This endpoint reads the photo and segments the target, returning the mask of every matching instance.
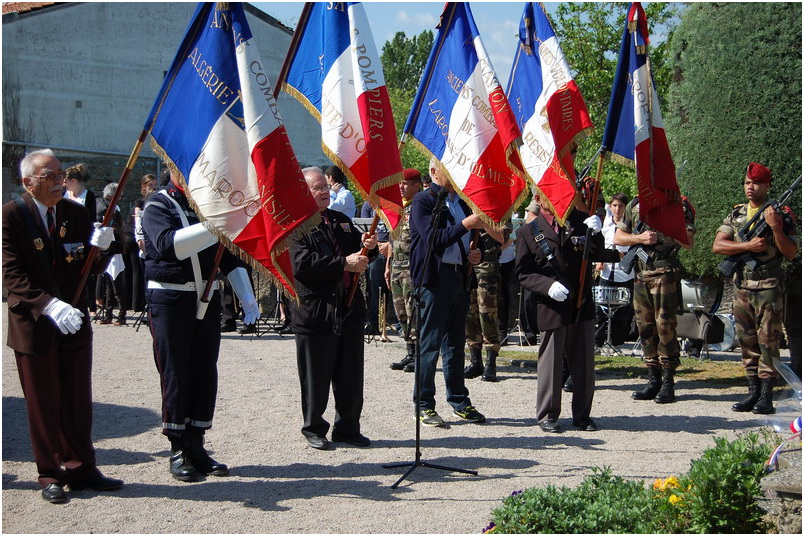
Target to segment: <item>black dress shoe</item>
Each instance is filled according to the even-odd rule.
[[[539,423],[539,425],[543,432],[550,433],[561,433],[562,429],[556,420],[547,419]]]
[[[45,501],[56,504],[64,502],[68,500],[68,498],[62,486],[55,483],[51,483],[42,489],[42,496]]]
[[[241,334],[252,334],[256,333],[256,323],[252,324],[249,324],[245,325],[239,329],[238,328],[238,333]]]
[[[314,436],[305,436],[309,446],[316,449],[321,450],[328,450],[330,446],[330,442],[323,436],[316,435]]]
[[[230,322],[225,322],[221,324],[221,333],[231,332],[235,332],[237,328],[236,329],[236,325],[234,322],[228,323]]]
[[[186,482],[191,482],[198,481],[201,477],[201,475],[190,460],[182,450],[173,450],[170,459],[169,467],[171,473],[175,479]]]
[[[575,427],[583,431],[597,431],[598,428],[595,423],[591,418],[586,418],[584,419],[573,419],[572,424]]]
[[[343,436],[333,431],[332,437],[332,441],[335,442],[346,443],[353,446],[358,447],[368,447],[371,443],[370,439],[359,433],[355,435],[351,436]]]
[[[287,325],[278,330],[279,334],[283,335],[294,334],[293,329],[291,325]]]
[[[87,480],[69,483],[72,490],[79,490],[89,489],[97,491],[110,491],[117,490],[123,487],[124,482],[121,480],[106,477],[99,473],[94,477]]]

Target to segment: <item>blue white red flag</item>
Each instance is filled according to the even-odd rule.
[[[485,222],[498,227],[507,219],[528,194],[517,144],[521,134],[513,112],[482,42],[467,2],[446,3],[434,43],[404,131],[426,155],[437,158],[456,191]]]
[[[398,186],[402,179],[402,167],[393,115],[380,61],[362,3],[356,2],[316,2],[307,4],[296,31],[299,37],[296,47],[289,52],[282,89],[300,101],[322,125],[322,150],[353,181],[363,197],[376,209],[391,229],[397,229],[403,214],[402,197]]]
[[[200,3],[145,125],[152,135],[154,149],[179,174],[189,200],[201,219],[234,252],[281,283],[293,298],[296,294],[286,240],[317,211],[276,107],[269,79],[252,37],[241,3]]]
[[[520,151],[525,171],[541,193],[549,211],[563,224],[571,208],[577,190],[573,158],[570,152],[573,145],[588,135],[593,126],[581,93],[571,74],[570,69],[551,24],[541,4],[527,2],[520,23],[519,40],[509,80],[507,95],[522,133],[523,143]]]
[[[640,214],[640,219],[652,228],[685,244],[689,242],[687,235],[680,191],[676,179],[675,168],[666,137],[657,94],[650,67],[647,50],[649,42],[648,25],[644,10],[638,1],[630,5],[621,43],[620,54],[614,80],[602,146],[603,152],[610,152],[613,161],[636,167]]]

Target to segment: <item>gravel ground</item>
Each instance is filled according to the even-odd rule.
[[[680,380],[677,384],[678,403],[666,405],[631,400],[630,391],[644,383],[637,379],[599,379],[592,414],[601,430],[583,433],[570,427],[570,395],[564,394],[561,424],[568,428],[563,434],[543,434],[534,421],[536,370],[510,366],[500,367],[500,383],[468,381],[472,402],[489,418],[485,424],[467,424],[452,415],[445,400],[442,375],[437,376],[437,409],[450,425],[444,429],[421,427],[421,460],[479,472],[474,476],[419,467],[396,489],[390,488],[405,469],[385,469],[382,464],[413,461],[415,429],[411,402],[412,374],[389,370],[389,363],[402,357],[405,346],[394,336],[391,343],[367,344],[363,432],[373,440],[371,448],[361,449],[342,444],[324,452],[308,448],[300,433],[301,409],[293,339],[272,334],[259,337],[225,334],[221,345],[219,394],[214,428],[207,434],[207,446],[215,458],[230,465],[231,476],[181,484],[168,473],[169,442],[160,433],[160,392],[147,329],[136,330],[130,327],[95,325],[94,436],[101,470],[108,476],[125,479],[126,486],[117,492],[69,491],[70,502],[51,506],[39,496],[22,395],[11,349],[3,347],[2,495],[2,531],[12,533],[480,533],[489,522],[491,511],[512,491],[534,486],[575,486],[595,467],[610,466],[616,475],[648,481],[686,471],[716,435],[732,436],[762,424],[755,415],[733,413],[729,406],[743,396],[746,389]],[[718,358],[739,360],[734,351]]]

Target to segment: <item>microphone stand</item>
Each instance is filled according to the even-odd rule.
[[[418,284],[414,288],[413,294],[415,309],[416,332],[417,336],[415,347],[415,399],[416,403],[415,452],[414,461],[388,464],[381,465],[387,469],[402,467],[410,467],[390,488],[395,489],[404,480],[418,467],[426,467],[445,471],[476,475],[477,471],[449,467],[430,463],[422,460],[420,444],[421,440],[421,422],[419,417],[421,396],[421,359],[420,346],[421,334],[419,329],[421,325],[422,300],[422,285]],[[425,266],[429,266],[433,255],[435,231],[438,227],[445,204],[447,195],[446,189],[442,189],[437,200],[430,223],[430,231],[425,259]]]

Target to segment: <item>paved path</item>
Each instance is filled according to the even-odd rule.
[[[679,380],[677,403],[668,405],[632,401],[629,395],[643,380],[600,379],[592,414],[602,430],[594,433],[571,430],[559,435],[541,433],[534,420],[536,370],[518,367],[500,367],[500,383],[468,382],[473,403],[489,418],[485,425],[466,424],[451,415],[445,402],[442,375],[437,376],[437,409],[450,425],[447,429],[422,428],[422,458],[429,462],[478,471],[477,477],[419,467],[397,490],[389,488],[403,471],[383,469],[382,463],[412,461],[415,426],[411,405],[412,374],[389,370],[389,363],[399,359],[405,350],[397,337],[392,343],[367,345],[363,432],[374,441],[369,449],[356,449],[339,443],[334,450],[323,452],[307,448],[300,434],[301,416],[293,339],[272,334],[258,338],[225,333],[221,348],[218,405],[214,428],[207,434],[209,450],[232,468],[231,476],[190,484],[173,481],[167,470],[168,441],[160,434],[159,383],[151,352],[151,339],[147,329],[96,325],[94,379],[95,419],[94,435],[101,469],[110,476],[125,479],[126,488],[113,493],[71,492],[68,504],[48,505],[39,496],[27,429],[24,404],[11,350],[3,347],[3,453],[2,530],[15,533],[480,533],[504,495],[531,486],[576,486],[594,467],[610,466],[617,475],[649,481],[688,470],[689,462],[713,444],[712,437],[735,434],[762,424],[754,415],[733,413],[729,407],[744,394],[744,389]],[[569,426],[569,395],[565,395],[561,423]]]

